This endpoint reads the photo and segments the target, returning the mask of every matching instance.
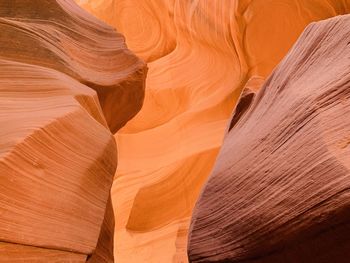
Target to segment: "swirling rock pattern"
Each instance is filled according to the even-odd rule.
[[[151,0],[147,1],[131,0],[76,0],[85,8],[112,25],[125,35],[128,46],[148,63],[149,70],[146,82],[145,102],[139,114],[124,127],[116,136],[119,149],[119,163],[112,193],[116,217],[115,254],[119,262],[187,262],[186,245],[189,222],[196,199],[213,166],[234,106],[242,89],[250,78],[253,84],[259,86],[262,79],[266,78],[296,40],[305,27],[311,22],[350,12],[349,2],[345,0],[315,0],[311,1],[297,0],[293,1],[281,0],[195,0]]]
[[[158,59],[174,50],[176,46],[176,32],[174,22],[174,13],[173,15],[175,0],[149,0],[145,1],[133,0],[94,0],[90,1],[84,0],[76,0],[76,2],[84,6],[85,9],[91,12],[109,24],[115,26],[122,32],[125,37],[129,48],[135,52],[140,57],[149,62]]]
[[[306,29],[295,45],[256,94],[252,90],[244,93],[237,107],[214,169],[197,203],[192,220],[188,253],[191,262],[319,262],[348,262],[350,255],[350,210],[349,195],[350,179],[350,61],[350,14],[311,24]]]
[[[83,10],[71,0],[15,0],[11,1],[0,1],[0,188],[0,262],[11,262],[85,262],[87,255],[94,253],[89,262],[113,262],[112,244],[113,218],[111,202],[104,217],[117,162],[116,143],[111,131],[116,131],[140,109],[144,94],[145,64],[127,49],[122,36]],[[101,241],[96,248],[99,237]]]

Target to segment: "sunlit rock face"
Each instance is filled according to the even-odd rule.
[[[243,92],[211,176],[205,186],[194,211],[190,232],[188,253],[191,262],[240,262],[259,263],[304,262],[322,263],[327,262],[344,263],[349,261],[350,253],[350,208],[349,198],[350,176],[350,38],[350,14],[315,23],[307,27],[295,45],[255,95],[254,89],[248,89]]]
[[[141,111],[116,136],[119,149],[117,176],[114,182],[112,193],[116,219],[115,240],[115,255],[119,262],[187,262],[186,245],[190,217],[201,188],[209,175],[222,142],[231,113],[245,84],[256,90],[276,65],[285,55],[303,30],[310,22],[324,19],[349,12],[349,2],[340,0],[289,1],[273,0],[238,1],[230,0],[202,0],[198,1],[182,0],[76,0],[85,8],[124,34],[128,47],[147,62],[149,68],[146,84],[145,101]]]
[[[0,262],[84,262],[89,255],[89,262],[114,262],[112,249],[114,224],[111,203],[107,203],[117,164],[116,142],[112,134],[128,121],[141,107],[144,94],[145,64],[126,48],[123,37],[112,28],[101,22],[80,8],[73,0],[16,0],[12,1],[0,1],[0,185]]]

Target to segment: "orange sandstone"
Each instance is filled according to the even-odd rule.
[[[311,22],[350,12],[350,3],[346,0],[297,0],[293,1],[279,0],[259,0],[251,1],[219,0],[215,1],[165,0],[142,1],[136,0],[76,0],[85,8],[113,26],[125,35],[128,46],[148,63],[149,70],[146,85],[145,101],[140,113],[116,134],[119,150],[119,163],[112,193],[116,219],[115,238],[115,254],[119,262],[186,262],[186,239],[190,217],[201,188],[211,170],[222,142],[228,119],[242,89],[249,79],[265,79],[275,66],[284,56],[306,26]]]
[[[89,262],[113,262],[112,244],[113,240],[113,219],[111,203],[107,203],[117,164],[117,152],[115,140],[112,134],[127,122],[141,108],[144,92],[145,64],[128,50],[121,35],[83,10],[72,0],[16,0],[12,1],[0,1],[0,194],[0,262],[84,262],[90,256]]]

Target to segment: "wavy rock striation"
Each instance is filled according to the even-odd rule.
[[[76,0],[85,8],[116,28],[125,35],[128,46],[139,56],[148,62],[149,69],[146,84],[145,102],[139,114],[124,127],[116,136],[119,152],[119,163],[112,193],[116,217],[115,254],[119,262],[187,262],[186,243],[190,217],[201,188],[211,170],[222,142],[232,110],[244,86],[259,87],[263,79],[267,77],[275,66],[284,56],[303,30],[311,22],[350,12],[349,2],[341,0],[288,1],[284,0],[216,0],[202,0],[198,1],[182,0]]]
[[[306,29],[294,46],[257,93],[251,89],[244,93],[237,107],[214,169],[202,192],[193,214],[188,250],[190,262],[316,262],[347,263],[350,255],[350,205],[349,201],[350,173],[350,75],[350,14],[311,24]]]
[[[117,163],[117,152],[115,140],[112,134],[128,121],[142,106],[146,65],[126,48],[123,37],[110,27],[100,22],[69,0],[16,0],[12,1],[0,1],[0,188],[0,262],[84,262],[88,254],[91,262],[113,262],[113,216],[111,203],[106,207]],[[99,237],[101,241],[96,248]]]

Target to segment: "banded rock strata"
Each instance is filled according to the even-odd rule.
[[[139,114],[116,134],[119,150],[119,162],[112,192],[116,218],[115,239],[115,254],[120,263],[143,262],[187,262],[186,252],[188,227],[194,205],[201,189],[211,170],[222,142],[231,113],[244,86],[259,87],[261,83],[284,56],[306,26],[311,22],[350,12],[349,0],[202,0],[198,1],[186,0],[75,0],[85,8],[124,34],[128,45],[134,52],[148,63],[149,70],[146,82],[146,91],[144,105]]]
[[[348,262],[350,255],[350,205],[349,201],[350,169],[350,15],[345,15],[309,25],[295,45],[256,94],[252,89],[244,93],[237,107],[212,174],[205,186],[194,211],[190,232],[188,253],[191,262],[246,262],[257,263],[290,262],[337,263]]]
[[[113,233],[114,223],[111,203],[107,203],[117,163],[117,152],[115,140],[112,134],[127,122],[141,107],[144,94],[145,64],[128,50],[121,35],[83,10],[70,0],[13,0],[0,2],[0,188],[0,262],[84,262],[89,254],[89,262],[113,262]]]

